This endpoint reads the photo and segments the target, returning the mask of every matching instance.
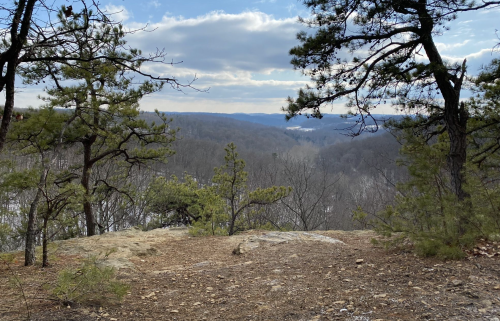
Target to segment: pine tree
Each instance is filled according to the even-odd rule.
[[[229,143],[226,148],[225,164],[220,167],[214,169],[215,174],[211,180],[215,185],[216,194],[226,201],[229,214],[229,227],[228,234],[232,235],[237,232],[245,229],[251,219],[252,211],[258,205],[268,205],[279,201],[290,193],[290,188],[282,186],[275,186],[263,189],[259,188],[253,191],[249,191],[247,183],[248,173],[244,171],[245,165],[245,161],[239,158],[234,143]]]
[[[351,134],[358,135],[364,130],[375,131],[379,126],[372,114],[377,107],[391,102],[399,109],[414,114],[422,113],[428,115],[419,122],[406,123],[417,129],[422,129],[431,136],[446,132],[449,138],[449,149],[447,156],[451,186],[458,201],[468,203],[469,196],[464,187],[466,182],[464,171],[467,158],[467,144],[469,112],[466,104],[459,99],[466,74],[466,59],[460,64],[451,64],[445,61],[438,50],[434,38],[447,28],[446,24],[457,18],[458,14],[498,6],[499,1],[479,3],[472,1],[436,1],[432,2],[405,0],[359,2],[355,1],[321,0],[304,0],[305,5],[311,9],[312,17],[300,20],[315,31],[311,36],[305,30],[297,35],[301,44],[290,51],[293,56],[292,64],[313,80],[315,85],[299,90],[297,98],[288,98],[287,119],[303,113],[318,118],[323,117],[319,107],[348,98],[347,106],[352,108],[351,115],[360,116]],[[376,127],[368,126],[370,117],[375,121]],[[426,60],[416,59],[424,54]],[[434,131],[441,124],[440,131]]]

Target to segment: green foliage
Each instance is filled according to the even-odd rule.
[[[457,104],[465,70],[465,61],[462,65],[446,62],[432,43],[442,32],[447,22],[456,19],[459,13],[484,9],[495,4],[483,6],[471,0],[457,1],[451,5],[446,1],[425,2],[417,6],[407,3],[402,6],[400,1],[368,2],[329,0],[304,0],[304,4],[311,10],[311,16],[299,20],[311,31],[300,31],[297,36],[300,44],[290,50],[293,66],[311,79],[313,84],[300,89],[296,98],[288,97],[288,106],[284,108],[288,119],[303,114],[322,119],[321,106],[338,101],[348,100],[347,107],[351,107],[351,115],[361,116],[352,129],[352,134],[357,135],[364,130],[374,131],[367,120],[372,118],[378,106],[393,103],[399,109],[415,114],[424,110],[426,114],[435,116],[426,124],[430,126],[443,119],[444,108],[439,101],[440,97],[435,91],[441,92],[443,98],[447,101],[452,98],[450,90],[456,89],[456,103]],[[458,114],[459,110],[455,104],[451,112]],[[452,83],[444,83],[445,79],[453,79]],[[392,44],[390,50],[386,47],[388,42]],[[420,60],[419,55],[424,55],[426,59]],[[352,53],[346,56],[346,52]]]
[[[368,215],[361,207],[362,206],[357,206],[356,210],[353,211],[353,220],[359,223],[360,224],[362,229],[366,229],[367,228],[369,224]]]
[[[96,200],[109,198],[110,191],[130,196],[127,184],[122,184],[131,168],[157,161],[166,161],[166,158],[174,153],[169,146],[174,141],[176,131],[169,128],[170,119],[156,111],[156,122],[148,122],[140,117],[139,102],[143,96],[162,90],[164,84],[161,80],[137,82],[128,71],[140,69],[142,62],[154,60],[141,58],[139,50],[126,49],[125,34],[120,25],[88,24],[84,16],[79,19],[63,20],[59,28],[74,41],[75,51],[62,54],[78,60],[70,65],[47,61],[41,61],[24,70],[26,79],[36,81],[40,78],[49,77],[55,85],[46,89],[47,97],[41,97],[46,103],[45,109],[49,112],[53,108],[63,107],[72,109],[58,114],[65,115],[58,131],[56,143],[52,142],[52,147],[56,149],[62,145],[69,147],[78,146],[82,148],[77,155],[80,162],[72,168],[69,180],[79,180],[86,195],[81,202],[86,221],[87,235],[94,235],[98,224],[94,210]],[[97,167],[104,166],[111,163],[120,169],[113,172],[109,171],[102,176],[95,175]]]
[[[148,211],[154,214],[154,218],[147,228],[159,227],[165,224],[177,222],[191,225],[190,233],[197,236],[204,235],[232,235],[237,231],[264,226],[272,229],[272,224],[260,224],[253,218],[263,210],[265,206],[276,202],[288,195],[291,189],[281,186],[275,186],[267,188],[259,188],[249,192],[247,184],[248,173],[244,170],[246,162],[238,157],[235,145],[231,143],[226,148],[225,164],[215,169],[215,173],[212,179],[213,186],[200,186],[191,175],[185,175],[182,182],[174,176],[168,181],[162,177],[156,178],[149,186],[145,194],[145,198],[148,205]]]
[[[50,289],[52,295],[65,305],[72,305],[78,303],[104,303],[111,300],[121,300],[127,293],[129,286],[121,282],[116,280],[114,268],[108,267],[101,267],[99,266],[97,257],[90,257],[84,261],[81,267],[77,269],[65,269],[60,272],[56,284]]]
[[[147,210],[155,215],[153,221],[148,224],[148,229],[155,228],[176,223],[191,224],[190,234],[195,235],[227,235],[227,215],[225,212],[222,199],[214,193],[214,189],[209,187],[200,187],[196,181],[191,176],[186,174],[182,183],[175,175],[168,181],[163,177],[156,178],[149,186],[146,192],[145,198],[148,205]]]
[[[0,252],[6,251],[11,247],[9,247],[11,239],[13,236],[14,232],[10,226],[9,225],[9,224],[4,223],[0,223]]]
[[[212,179],[216,194],[226,201],[227,211],[229,214],[229,228],[228,232],[230,236],[236,232],[251,228],[258,228],[252,218],[263,209],[258,206],[266,206],[277,202],[288,195],[291,191],[291,187],[278,186],[274,186],[267,188],[259,188],[253,191],[249,191],[247,185],[248,173],[244,171],[245,165],[245,161],[239,158],[235,144],[231,143],[226,146],[225,164],[220,167],[214,169],[215,174]]]
[[[198,190],[198,194],[200,205],[200,216],[198,220],[193,223],[192,227],[189,231],[191,235],[196,236],[216,235],[220,236],[229,234],[228,225],[229,216],[225,210],[224,202],[222,198],[216,194],[213,188],[208,187]]]
[[[444,259],[461,259],[464,255],[463,250],[472,247],[479,238],[486,238],[490,235],[496,234],[500,225],[500,217],[498,210],[500,203],[500,189],[496,179],[499,174],[494,171],[479,168],[472,163],[467,164],[465,176],[467,181],[463,188],[470,196],[466,202],[458,202],[457,198],[452,189],[447,172],[447,161],[448,141],[445,133],[439,137],[437,141],[432,144],[426,143],[422,137],[415,137],[410,131],[404,134],[405,143],[400,153],[404,156],[403,161],[407,166],[412,178],[407,182],[398,186],[399,193],[396,198],[396,205],[388,207],[369,222],[381,234],[390,238],[395,233],[399,233],[412,241],[415,246],[415,252],[423,256],[437,256]],[[366,220],[366,215],[359,208],[355,216],[358,220]],[[494,161],[490,156],[489,161]]]
[[[461,259],[465,257],[465,253],[460,247],[456,246],[450,246],[442,243],[441,240],[432,239],[423,239],[415,244],[415,252],[421,256],[425,257],[429,257],[436,256],[442,259],[447,260],[456,260]]]

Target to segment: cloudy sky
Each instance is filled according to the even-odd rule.
[[[100,4],[110,12],[116,12],[114,19],[122,21],[127,28],[138,28],[147,25],[154,32],[138,32],[128,38],[129,44],[146,52],[165,48],[168,61],[183,62],[174,66],[166,65],[153,67],[153,73],[169,77],[176,77],[182,82],[188,82],[196,76],[198,80],[193,85],[201,90],[210,88],[208,92],[198,92],[188,89],[183,93],[166,88],[162,92],[144,99],[141,103],[142,110],[217,112],[226,113],[242,112],[247,113],[279,113],[287,96],[294,96],[298,89],[309,81],[292,68],[288,51],[297,44],[296,33],[303,27],[297,23],[297,16],[307,16],[308,12],[299,0],[214,0],[102,0]],[[443,57],[453,61],[461,61],[467,57],[470,73],[476,72],[481,65],[500,55],[491,50],[498,41],[494,29],[500,29],[499,8],[480,12],[464,14],[450,25],[450,30],[436,40]],[[17,106],[29,105],[38,106],[33,94],[17,98]],[[340,104],[327,112],[340,113],[344,111]],[[392,109],[382,110],[389,114]],[[24,88],[28,92],[35,89]]]

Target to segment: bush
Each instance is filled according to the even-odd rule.
[[[129,288],[127,284],[117,281],[115,277],[115,270],[111,267],[99,267],[98,260],[95,256],[85,260],[80,268],[74,269],[65,269],[60,272],[55,286],[51,290],[51,294],[57,298],[62,304],[67,305],[79,304],[92,302],[101,303],[112,300],[121,300],[127,292]]]
[[[498,173],[478,168],[472,164],[467,164],[465,173],[467,178],[464,189],[470,197],[463,201],[458,201],[451,185],[447,163],[447,156],[449,148],[447,137],[444,133],[435,143],[430,145],[419,137],[405,136],[406,141],[401,152],[403,156],[411,177],[409,181],[398,185],[398,193],[394,206],[390,206],[376,215],[374,219],[367,221],[367,214],[358,208],[354,213],[354,219],[366,224],[373,226],[378,233],[388,238],[385,245],[399,245],[404,240],[410,240],[414,247],[416,253],[422,256],[435,256],[445,259],[460,259],[465,257],[464,250],[472,248],[478,239],[485,238],[496,233],[500,225],[500,216],[497,211],[500,206],[500,187],[498,183]],[[396,232],[401,236],[398,240],[390,236]]]
[[[12,238],[14,233],[9,225],[4,223],[0,223],[0,252],[7,251],[11,249],[11,246],[10,246],[12,242],[10,241]]]

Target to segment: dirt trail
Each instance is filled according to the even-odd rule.
[[[365,320],[500,320],[500,264],[498,257],[473,257],[457,262],[445,262],[434,259],[423,259],[403,251],[389,251],[372,245],[370,241],[375,235],[367,231],[344,232],[337,231],[315,232],[314,237],[300,232],[297,236],[271,232],[255,231],[232,237],[190,237],[185,230],[156,230],[148,232],[130,230],[89,238],[58,242],[53,253],[53,268],[22,267],[20,255],[18,263],[12,266],[13,273],[24,282],[33,314],[33,320]],[[89,306],[62,308],[53,302],[31,299],[36,295],[43,296],[42,284],[54,281],[58,270],[67,265],[76,265],[80,256],[109,252],[113,249],[117,250],[108,256],[107,263],[119,268],[119,278],[131,284],[131,290],[122,303],[105,307]],[[0,269],[0,290],[6,297],[0,299],[0,320],[16,320],[25,316],[22,303],[8,282],[10,271],[4,265]],[[237,256],[232,252],[240,243],[253,245]],[[335,242],[317,235],[334,238],[343,242]]]

